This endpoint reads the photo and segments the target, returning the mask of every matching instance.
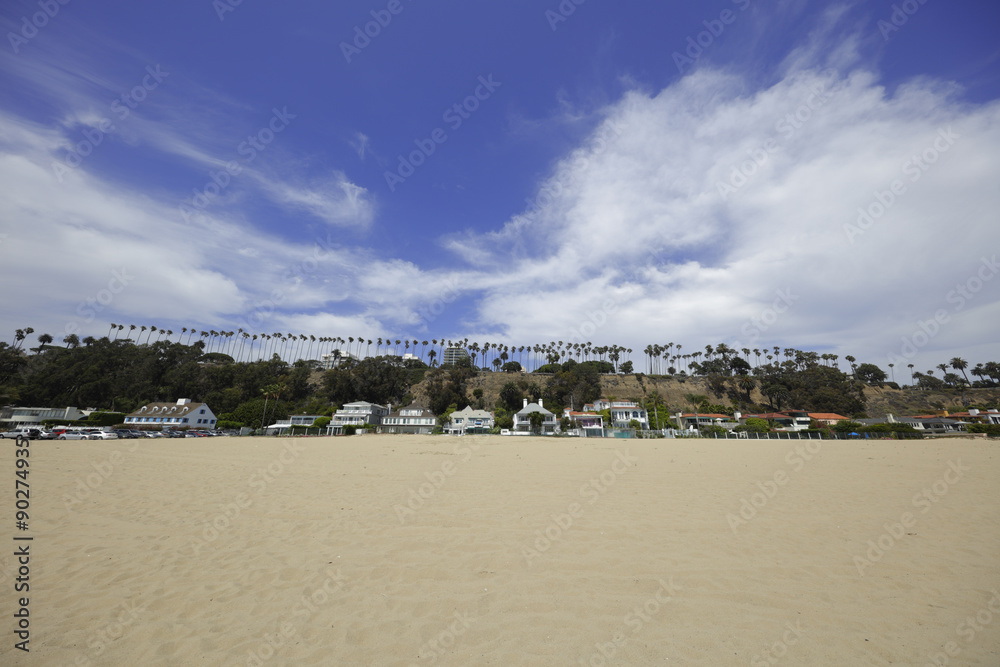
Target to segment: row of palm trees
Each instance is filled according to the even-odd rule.
[[[791,348],[782,349],[778,345],[771,348],[743,348],[736,350],[721,342],[717,346],[705,345],[704,352],[698,351],[681,354],[682,344],[670,342],[665,344],[650,344],[643,350],[647,363],[647,372],[652,375],[674,374],[682,371],[689,372],[692,364],[720,359],[727,363],[742,354],[747,364],[753,367],[763,367],[762,356],[769,365],[783,356],[788,360],[794,360],[797,366],[803,367],[812,363],[818,363],[839,369],[839,355],[826,353],[805,352]],[[844,358],[853,366],[856,359],[849,355]],[[751,363],[751,353],[755,361]]]
[[[445,338],[428,340],[356,336],[319,336],[278,332],[250,333],[240,328],[234,331],[181,327],[180,332],[154,326],[110,323],[108,338],[115,341],[124,333],[124,339],[140,345],[172,340],[175,333],[178,337],[174,342],[200,346],[205,353],[225,354],[236,361],[270,360],[274,355],[286,360],[314,359],[314,354],[328,353],[336,357],[362,358],[370,356],[375,345],[374,356],[401,356],[409,354],[433,367],[442,359],[446,348],[458,348],[466,351],[475,365],[485,369],[501,370],[508,361],[517,361],[524,369],[533,370],[545,365],[569,360],[610,362],[617,372],[625,362],[631,363],[632,348],[617,345],[597,346],[590,342],[572,342],[556,341],[526,346],[512,346],[502,343],[470,342],[468,338],[454,340]],[[681,343],[649,344],[644,350],[647,372],[652,375],[688,373],[704,362],[720,360],[727,366],[742,355],[747,367],[757,368],[780,364],[783,356],[786,366],[802,369],[819,364],[840,370],[839,355],[778,347],[733,349],[723,342],[684,354]],[[946,384],[970,383],[966,371],[969,362],[957,357],[936,366]],[[988,362],[979,364],[970,371],[974,377],[1000,382],[1000,363]],[[28,327],[15,330],[13,349],[22,349],[24,341],[35,329]],[[62,341],[69,347],[77,347],[81,342],[77,334],[69,334]],[[44,333],[38,336],[40,350],[54,341],[51,335]],[[923,375],[910,362],[911,385]],[[845,355],[853,374],[857,371],[856,357]],[[888,365],[893,382],[895,363]],[[87,336],[82,342],[89,345],[94,339]],[[950,373],[949,369],[961,372],[963,377]],[[927,376],[934,376],[934,370],[927,370]]]

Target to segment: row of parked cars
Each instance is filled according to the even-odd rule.
[[[101,440],[144,438],[155,438],[206,437],[222,435],[222,432],[200,431],[180,431],[176,430],[156,431],[144,431],[129,429],[117,429],[106,431],[99,429],[70,429],[63,427],[57,427],[49,431],[38,428],[23,427],[0,433],[0,439],[22,437],[30,439],[40,439],[77,440],[82,439]]]

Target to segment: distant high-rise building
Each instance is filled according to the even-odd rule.
[[[452,346],[445,349],[443,353],[442,365],[453,365],[464,359],[470,359],[469,355],[465,348],[456,346]]]

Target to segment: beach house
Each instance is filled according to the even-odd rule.
[[[389,407],[362,401],[347,403],[333,415],[330,426],[331,434],[336,435],[342,435],[345,426],[353,426],[360,429],[367,425],[379,426],[383,418],[389,414]]]
[[[27,427],[35,427],[40,428],[44,420],[65,420],[70,421],[82,419],[86,414],[74,407],[59,408],[17,407],[8,407],[0,408],[0,429],[6,430]]]
[[[436,415],[424,406],[413,404],[407,407],[397,410],[386,415],[381,422],[381,433],[431,434],[436,426]]]
[[[476,410],[471,408],[471,406],[466,406],[463,410],[452,413],[450,421],[446,428],[446,432],[456,435],[463,435],[471,433],[488,433],[494,428],[495,424],[494,415],[490,412],[483,410]]]
[[[611,400],[602,398],[595,400],[593,404],[584,404],[584,412],[598,412],[604,410],[609,410],[611,417],[609,427],[620,428],[628,428],[632,421],[639,422],[639,428],[644,430],[649,428],[648,412],[635,401],[625,400]]]
[[[528,435],[532,433],[531,416],[534,412],[542,414],[541,433],[546,434],[551,434],[555,433],[558,424],[555,415],[543,407],[543,399],[539,398],[538,403],[529,403],[527,398],[523,399],[524,407],[513,416],[513,428],[512,433],[516,435]]]
[[[295,433],[295,428],[300,433],[304,432],[308,433],[307,429],[312,426],[316,419],[322,417],[322,415],[294,415],[286,419],[277,420],[274,424],[269,425],[265,429],[266,434],[271,435],[282,435],[288,433]]]
[[[604,428],[603,416],[597,413],[576,411],[566,408],[563,412],[563,417],[571,421],[571,428],[577,431],[578,435],[583,435],[602,436]]]
[[[163,402],[149,403],[134,411],[125,417],[124,424],[128,426],[146,426],[175,428],[180,427],[203,428],[215,428],[217,418],[206,403],[196,403],[187,398],[180,398],[175,403]]]

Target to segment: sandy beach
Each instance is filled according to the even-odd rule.
[[[12,489],[0,573],[5,624],[0,660],[3,665],[777,665],[1000,665],[1000,467],[996,443],[968,440],[839,442],[670,440],[642,441],[487,437],[357,436],[348,438],[261,438],[32,442],[31,471],[30,547],[30,593],[14,593],[16,564]],[[30,654],[14,648],[18,597],[30,598]],[[13,446],[3,455],[8,481],[15,475]]]

